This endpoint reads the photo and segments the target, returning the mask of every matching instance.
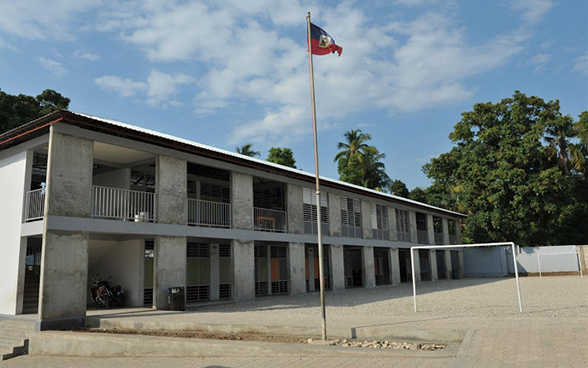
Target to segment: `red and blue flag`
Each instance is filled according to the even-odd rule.
[[[311,44],[310,47],[312,54],[319,55],[324,55],[337,52],[339,57],[342,52],[342,47],[338,46],[335,41],[326,31],[319,27],[311,23],[310,24],[310,30],[311,34],[310,40]]]

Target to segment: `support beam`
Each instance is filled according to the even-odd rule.
[[[331,252],[330,256],[331,262],[331,268],[333,280],[332,286],[333,290],[344,290],[345,288],[344,260],[344,249],[343,245],[337,245],[331,244],[329,248]]]
[[[306,276],[304,249],[304,243],[288,243],[289,270],[290,290],[290,294],[298,294],[306,292]],[[314,280],[311,281],[314,285]]]
[[[254,242],[252,241],[238,240],[236,239],[232,241],[233,249],[233,255],[232,260],[233,262],[234,300],[246,300],[255,298],[255,287],[254,264]],[[271,286],[267,288],[271,290]]]
[[[374,250],[373,246],[362,246],[363,269],[364,287],[367,288],[373,288],[376,286],[375,275],[374,254]]]
[[[399,253],[398,248],[390,248],[390,262],[391,266],[390,267],[392,279],[392,283],[393,285],[397,285],[401,284],[401,275],[400,270]]]
[[[155,236],[155,243],[154,272],[154,303],[153,307],[156,309],[169,309],[167,293],[168,288],[177,287],[186,287],[187,246],[187,241],[186,237],[161,236]]]

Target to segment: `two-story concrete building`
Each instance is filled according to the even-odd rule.
[[[322,177],[320,204],[316,200],[313,174],[289,168],[119,122],[66,111],[59,111],[0,135],[0,314],[37,313],[42,328],[80,323],[87,313],[89,280],[96,275],[122,285],[127,293],[127,305],[166,309],[168,287],[185,286],[187,303],[220,300],[244,300],[262,296],[304,293],[319,290],[316,206],[321,205],[325,268],[325,285],[328,290],[395,284],[411,280],[409,247],[416,244],[460,244],[462,214]],[[415,274],[418,280],[458,277],[463,269],[459,251],[421,251]]]

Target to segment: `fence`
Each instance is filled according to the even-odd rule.
[[[287,232],[287,227],[286,223],[287,219],[287,213],[284,211],[273,210],[269,209],[254,207],[254,229],[258,231],[283,232]]]
[[[98,186],[93,186],[92,197],[92,216],[100,218],[109,218],[129,220],[133,220],[138,222],[145,221],[154,221],[154,215],[155,197],[154,193]]]
[[[194,199],[188,199],[188,224],[191,225],[228,228],[231,228],[231,206],[230,204]]]
[[[37,220],[43,218],[44,214],[45,192],[45,188],[29,191],[26,193],[25,206],[25,221],[32,221]]]

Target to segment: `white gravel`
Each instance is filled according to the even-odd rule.
[[[477,279],[445,280],[417,283],[417,295],[419,315],[445,316],[450,317],[522,316],[519,312],[516,283],[515,278],[483,278]],[[550,277],[520,277],[520,285],[524,316],[559,317],[588,317],[588,277],[572,276],[554,276]],[[350,289],[342,291],[326,293],[327,315],[332,316],[376,316],[384,314],[391,315],[414,315],[412,283],[405,283],[397,286],[382,286],[372,289]],[[233,312],[258,312],[262,314],[271,312],[272,316],[300,317],[306,314],[315,316],[320,313],[319,293],[317,292],[290,296],[278,296],[259,298],[253,301],[211,306],[198,306],[197,311],[222,313]]]

